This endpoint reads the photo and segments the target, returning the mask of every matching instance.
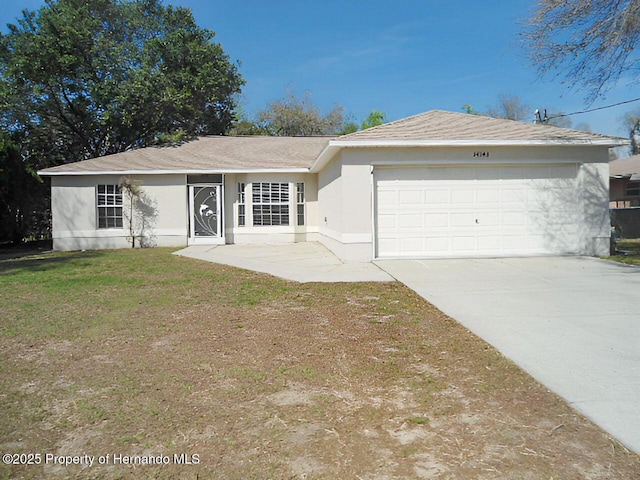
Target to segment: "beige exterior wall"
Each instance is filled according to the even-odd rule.
[[[345,261],[370,261],[374,256],[374,240],[373,169],[384,166],[473,165],[530,165],[566,163],[580,164],[578,177],[579,191],[572,193],[584,212],[584,220],[575,254],[607,254],[609,237],[608,202],[608,148],[588,147],[535,147],[509,148],[505,147],[405,148],[345,148],[319,173],[270,173],[228,174],[224,176],[224,209],[223,218],[226,243],[275,243],[319,240]],[[52,200],[54,248],[61,250],[114,248],[130,247],[130,234],[126,224],[124,229],[97,229],[96,186],[100,184],[119,184],[121,176],[52,176]],[[135,221],[144,222],[144,241],[147,245],[184,246],[188,244],[188,194],[186,175],[146,175],[132,177],[141,182],[146,214]],[[290,226],[252,226],[251,184],[255,182],[286,182],[290,184]],[[296,215],[296,184],[300,182],[305,184],[305,225],[297,226]],[[246,226],[238,226],[238,195],[237,186],[240,182],[245,184]],[[135,231],[141,231],[139,222]]]
[[[583,226],[581,237],[583,243],[575,253],[590,255],[607,256],[610,251],[611,224],[609,208],[609,163],[590,163],[581,165],[578,174],[579,189],[582,195]]]
[[[97,184],[119,184],[122,177],[115,175],[96,175],[94,176],[52,176],[52,194],[53,244],[55,250],[69,250],[122,248],[131,247],[130,233],[126,217],[123,229],[97,229],[96,192]],[[187,243],[187,195],[184,175],[131,176],[131,179],[141,181],[142,198],[145,205],[140,213],[134,214],[134,231],[143,236],[142,243],[151,246],[181,246]],[[128,212],[126,194],[123,199],[124,203],[125,217]],[[143,222],[145,227],[141,230]]]
[[[223,191],[224,199],[223,221],[226,243],[278,243],[314,240],[318,230],[317,174],[267,173],[263,174],[225,174]],[[131,238],[127,219],[129,210],[126,195],[123,195],[125,222],[123,229],[97,229],[96,189],[99,184],[119,184],[122,177],[115,175],[81,176],[52,176],[52,199],[54,248],[60,250],[126,248],[131,246]],[[132,180],[139,181],[142,191],[140,208],[134,213],[134,231],[142,237],[142,246],[186,246],[188,242],[189,215],[187,181],[186,174],[174,175],[143,175],[131,176]],[[286,182],[290,184],[290,226],[252,226],[251,197],[251,182]],[[244,182],[246,186],[246,227],[237,226],[237,182]],[[296,183],[305,183],[305,225],[297,226]],[[136,238],[136,246],[140,246],[140,238]]]
[[[297,242],[311,240],[318,231],[318,187],[317,174],[305,173],[243,173],[241,174],[225,174],[225,244],[284,243]],[[289,183],[289,205],[290,225],[284,226],[253,226],[252,204],[251,197],[251,184],[255,182],[282,183]],[[297,225],[297,183],[304,183],[305,195],[305,225]],[[245,183],[245,226],[238,226],[238,183]]]
[[[374,148],[346,148],[328,165],[319,174],[319,189],[318,196],[320,204],[319,240],[345,261],[371,261],[374,257],[374,222],[372,166],[376,166],[481,165],[498,165],[581,164],[578,176],[580,191],[570,193],[581,206],[584,216],[579,242],[575,249],[575,254],[606,255],[609,247],[608,192],[608,149],[604,147],[502,147]]]
[[[340,258],[346,261],[357,261],[366,262],[372,260],[373,250],[373,234],[371,165],[364,159],[353,155],[353,151],[344,152],[335,159],[320,172],[318,181],[319,187],[318,195],[320,207],[319,212],[320,216],[318,240],[330,249]]]

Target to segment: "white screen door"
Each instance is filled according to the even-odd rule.
[[[222,185],[189,185],[189,192],[190,220],[190,244],[224,244],[223,226],[222,217]]]

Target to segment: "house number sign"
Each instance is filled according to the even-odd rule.
[[[488,158],[490,155],[491,154],[487,151],[477,151],[473,152],[473,157],[475,158],[479,157],[484,158]]]

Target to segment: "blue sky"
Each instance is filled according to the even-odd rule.
[[[469,104],[481,111],[496,104],[499,94],[515,94],[533,108],[547,108],[551,112],[574,112],[590,107],[584,103],[585,92],[569,90],[552,76],[540,78],[520,47],[518,33],[536,3],[532,0],[495,0],[487,3],[474,0],[401,0],[395,1],[283,0],[234,2],[227,0],[165,0],[191,9],[198,24],[217,32],[216,40],[233,59],[241,63],[240,70],[246,81],[241,100],[244,111],[251,115],[290,90],[299,95],[309,91],[315,104],[325,113],[337,102],[358,122],[374,109],[384,111],[390,121],[433,109],[460,111],[463,104]],[[640,108],[640,102],[572,117],[574,124],[585,122],[596,132],[626,136],[619,119],[625,112]],[[5,32],[7,23],[15,21],[23,8],[34,9],[44,4],[43,0],[1,0],[0,24]],[[604,99],[593,104],[591,108],[607,105],[639,97],[639,88],[620,82]]]

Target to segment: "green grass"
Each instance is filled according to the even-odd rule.
[[[616,243],[616,248],[619,254],[608,257],[611,260],[631,265],[640,265],[640,239],[621,239]]]
[[[271,289],[254,280],[252,272],[234,270],[224,267],[213,269],[203,262],[192,262],[170,255],[168,249],[128,250],[105,252],[55,253],[0,261],[0,314],[5,320],[0,324],[1,334],[8,337],[23,335],[36,339],[51,338],[72,340],[81,334],[99,339],[105,332],[124,328],[138,330],[149,327],[147,319],[168,306],[182,308],[212,302],[252,307],[279,294],[285,294],[288,290],[287,282],[275,280]],[[140,320],[136,322],[124,322],[127,317]]]
[[[412,417],[407,420],[411,423],[412,423],[420,425],[424,425],[429,423],[429,419],[425,417]]]

